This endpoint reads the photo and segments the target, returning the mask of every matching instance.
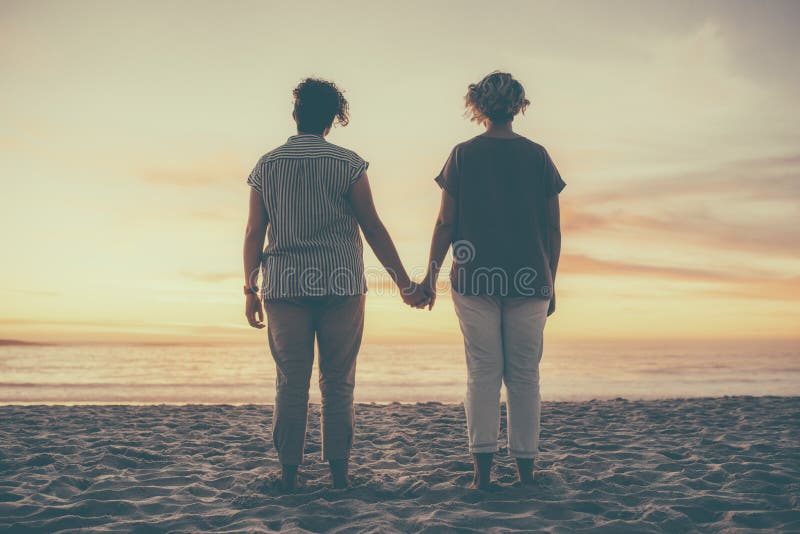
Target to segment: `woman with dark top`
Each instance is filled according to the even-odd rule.
[[[250,188],[248,221],[244,243],[245,315],[252,328],[263,328],[264,310],[268,321],[268,343],[276,364],[276,398],[273,416],[273,439],[282,467],[282,485],[288,492],[296,488],[298,467],[303,461],[310,383],[316,342],[318,349],[321,398],[322,457],[329,461],[334,487],[348,486],[348,463],[355,429],[353,403],[356,363],[363,332],[366,294],[361,233],[400,290],[404,303],[421,308],[429,301],[424,289],[410,280],[391,238],[376,212],[366,171],[368,164],[357,153],[326,141],[334,121],[343,126],[348,123],[348,102],[335,84],[310,77],[293,90],[297,134],[289,137],[286,143],[262,155],[247,180]],[[261,290],[257,284],[260,271],[264,280]]]
[[[529,105],[523,86],[508,73],[494,72],[475,84],[470,84],[465,99],[470,118],[485,127],[486,132],[455,146],[436,181],[442,189],[441,206],[433,234],[425,285],[433,306],[440,266],[449,247],[453,246],[453,265],[450,277],[453,299],[464,339],[469,381],[465,401],[469,446],[475,469],[473,487],[489,489],[493,456],[498,450],[501,383],[505,383],[507,392],[508,451],[516,459],[520,484],[533,482],[533,465],[538,453],[540,415],[539,365],[542,355],[545,320],[555,310],[554,286],[561,245],[558,195],[565,185],[547,151],[540,145],[512,131],[513,118]]]

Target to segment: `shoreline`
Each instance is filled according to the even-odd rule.
[[[8,406],[23,407],[78,407],[93,406],[112,407],[116,406],[135,407],[215,407],[273,407],[275,403],[259,403],[255,402],[239,403],[197,402],[104,402],[89,401],[81,402],[46,402],[9,401],[0,399],[0,408]],[[692,401],[698,400],[721,399],[800,399],[800,394],[794,395],[769,395],[725,395],[630,398],[631,397],[599,397],[583,400],[554,400],[542,399],[542,404],[571,404],[613,402],[634,403]],[[447,402],[431,400],[427,401],[355,401],[354,406],[425,406],[429,405],[452,406],[463,406],[463,402]],[[314,401],[309,401],[309,406],[320,406],[320,402]],[[505,405],[505,399],[500,403]]]

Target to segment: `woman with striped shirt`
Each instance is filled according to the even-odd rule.
[[[421,309],[429,300],[424,290],[410,280],[393,243],[374,206],[366,170],[369,164],[355,153],[325,140],[334,122],[344,126],[348,123],[348,103],[335,84],[319,79],[306,79],[294,89],[294,116],[298,133],[260,158],[246,182],[251,186],[248,221],[244,244],[246,317],[253,328],[264,328],[262,306],[266,310],[269,344],[277,369],[275,410],[273,416],[273,440],[282,465],[282,484],[288,492],[297,485],[297,470],[303,459],[310,380],[314,356],[314,341],[318,344],[322,411],[323,459],[328,459],[335,488],[348,486],[348,460],[354,432],[353,394],[356,362],[363,331],[366,287],[360,231],[390,275],[406,304]],[[259,270],[264,281],[261,290],[257,286]]]

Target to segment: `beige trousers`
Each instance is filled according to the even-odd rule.
[[[273,441],[282,464],[297,465],[302,464],[306,431],[310,380],[314,357],[314,341],[316,337],[319,351],[319,383],[322,401],[322,459],[347,459],[353,442],[354,426],[353,394],[355,382],[356,361],[363,333],[365,295],[351,296],[329,296],[266,300],[265,307],[267,316],[269,345],[277,368],[275,409],[273,416]]]
[[[541,409],[539,365],[543,354],[543,331],[546,323],[549,301],[532,298],[520,298],[485,296],[466,296],[453,292],[452,296],[464,338],[468,375],[465,405],[470,453],[497,453],[500,422],[500,395],[502,382],[506,384],[508,421],[508,449],[511,456],[518,458],[537,458],[539,444]]]

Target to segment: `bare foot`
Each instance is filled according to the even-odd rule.
[[[333,481],[333,485],[334,489],[343,489],[349,487],[350,481],[348,472],[349,468],[349,463],[347,459],[341,459],[339,460],[329,460],[329,464]]]
[[[286,464],[282,466],[281,483],[281,491],[288,493],[294,493],[298,487],[298,466]]]
[[[490,491],[497,486],[491,481],[482,481],[474,478],[472,482],[469,486],[470,489],[481,490],[486,491]]]
[[[524,486],[531,486],[535,484],[534,478],[533,474],[531,474],[524,476],[519,476],[518,474],[517,484]]]
[[[491,480],[491,471],[494,453],[473,453],[474,472],[473,481],[470,487],[474,489],[489,490],[494,486]]]
[[[534,480],[533,470],[534,466],[534,460],[526,458],[517,458],[516,463],[517,463],[518,477],[517,481],[521,485],[534,485]]]

